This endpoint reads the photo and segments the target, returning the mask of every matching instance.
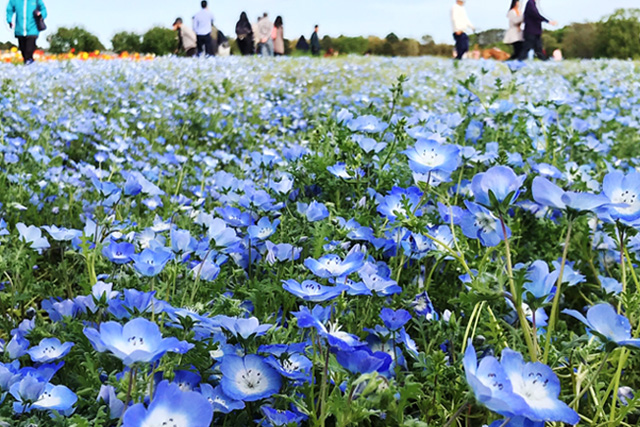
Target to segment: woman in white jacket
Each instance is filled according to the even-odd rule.
[[[518,0],[512,0],[510,9],[507,15],[509,22],[509,27],[505,34],[504,43],[509,44],[513,46],[513,55],[508,59],[513,60],[518,59],[524,46],[524,36],[521,27],[524,20],[524,16],[519,7],[521,2]]]

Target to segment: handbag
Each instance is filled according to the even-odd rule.
[[[36,9],[33,14],[35,20],[36,26],[39,32],[45,31],[47,28],[46,23],[45,25],[44,19],[39,9]]]

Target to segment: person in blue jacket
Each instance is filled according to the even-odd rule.
[[[6,11],[6,18],[7,22],[11,28],[15,28],[15,34],[19,43],[19,48],[22,54],[24,63],[29,64],[33,62],[33,55],[36,49],[36,42],[39,32],[36,22],[36,16],[41,16],[45,20],[47,16],[47,10],[43,0],[9,0]],[[15,14],[15,26],[12,20]]]

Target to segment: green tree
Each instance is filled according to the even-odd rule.
[[[144,33],[141,49],[143,53],[151,53],[160,56],[172,53],[177,49],[177,35],[173,30],[161,27],[155,27]]]
[[[141,52],[142,48],[141,35],[131,32],[120,32],[115,34],[111,40],[112,48],[116,53],[129,52]]]
[[[582,58],[589,59],[595,57],[598,43],[598,31],[599,24],[595,23],[584,23],[576,24],[574,23],[566,28],[563,36],[562,47],[563,53],[566,58]]]
[[[73,49],[77,52],[89,52],[106,50],[105,48],[98,38],[98,37],[84,29],[79,27],[75,27],[71,28],[61,27],[53,34],[48,37],[49,45],[50,43],[49,51],[55,54],[67,53]]]
[[[601,57],[625,59],[640,57],[640,9],[618,9],[610,16],[600,22],[597,40],[596,56]]]
[[[0,42],[0,50],[9,50],[14,47],[16,47],[13,43],[9,42]]]

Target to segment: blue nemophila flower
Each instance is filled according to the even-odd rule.
[[[253,317],[245,319],[246,318],[242,318],[223,316],[217,316],[216,318],[219,322],[221,327],[231,333],[235,337],[240,337],[244,339],[248,339],[251,337],[263,336],[274,325],[268,324],[261,324],[257,318]]]
[[[536,260],[528,268],[525,276],[526,282],[523,286],[526,292],[530,293],[534,298],[538,299],[550,297],[555,294],[555,288],[559,275],[559,269],[551,272],[549,270],[548,264],[541,260]]]
[[[279,392],[282,384],[281,378],[277,371],[267,364],[262,357],[255,355],[248,355],[244,357],[240,357],[236,355],[225,355],[220,366],[220,370],[222,374],[221,386],[225,394],[234,399],[249,402],[255,401],[271,397],[274,394]]]
[[[514,417],[506,420],[497,420],[490,424],[489,427],[545,427],[545,422],[532,421],[524,417]]]
[[[42,231],[37,227],[32,225],[27,227],[24,223],[19,223],[15,225],[20,235],[20,239],[26,243],[30,244],[30,247],[40,252],[45,249],[49,248],[50,244],[46,238],[42,236]]]
[[[225,394],[220,385],[214,388],[209,384],[203,383],[200,387],[201,394],[209,401],[213,408],[214,413],[219,412],[225,414],[245,408],[245,403],[242,401],[233,399]]]
[[[210,239],[214,241],[214,246],[219,249],[227,248],[240,241],[235,230],[226,226],[226,224],[221,218],[216,218],[206,224],[208,228],[208,232],[207,234]]]
[[[383,142],[378,142],[372,138],[364,137],[361,135],[354,135],[353,139],[365,153],[378,153],[386,148],[387,143]]]
[[[476,174],[472,181],[471,188],[476,201],[478,203],[488,207],[493,207],[491,202],[490,193],[492,193],[497,202],[501,203],[505,202],[512,203],[517,199],[526,175],[517,176],[510,167],[503,166],[494,166],[485,172]],[[506,200],[508,196],[510,199]]]
[[[309,222],[314,222],[319,221],[328,217],[329,216],[329,212],[325,205],[314,200],[309,204],[298,202],[297,205],[297,211],[301,214],[305,216]]]
[[[75,344],[70,342],[61,343],[59,339],[55,338],[47,338],[40,341],[39,345],[35,346],[28,350],[28,352],[33,362],[40,363],[48,363],[60,359],[66,355]]]
[[[598,276],[603,289],[609,294],[614,294],[616,295],[621,293],[623,289],[622,283],[613,278],[610,278],[602,276]]]
[[[193,238],[188,230],[182,230],[174,228],[170,230],[171,248],[174,253],[180,253],[187,254],[194,251],[197,246],[197,240]]]
[[[247,231],[249,235],[252,239],[263,240],[267,239],[275,233],[277,228],[280,223],[279,218],[271,222],[268,217],[263,217],[258,221],[257,225],[253,225],[249,227]]]
[[[117,398],[117,394],[115,389],[113,386],[105,385],[101,385],[100,391],[96,400],[99,402],[102,400],[109,407],[109,411],[110,419],[117,419],[121,417],[125,407],[125,405],[123,401]]]
[[[532,188],[533,199],[539,204],[557,209],[564,210],[568,208],[577,211],[592,211],[597,208],[610,203],[610,201],[606,196],[589,193],[582,193],[565,191],[547,179],[542,177],[537,177],[533,179]]]
[[[267,426],[278,427],[290,426],[291,424],[300,425],[300,423],[307,418],[302,414],[287,410],[277,410],[271,407],[267,406],[263,406],[260,408],[268,423]]]
[[[464,368],[467,382],[471,388],[478,402],[482,404],[490,410],[508,417],[512,417],[521,413],[526,409],[526,404],[520,397],[514,394],[511,382],[504,369],[497,359],[492,356],[486,356],[478,363],[476,352],[472,344],[471,339],[469,339],[463,360]]]
[[[164,268],[168,261],[170,261],[173,257],[173,253],[165,248],[159,247],[155,249],[148,248],[143,250],[140,254],[132,254],[131,257],[134,263],[133,265],[137,272],[144,276],[148,276],[150,277],[157,276]]]
[[[386,196],[382,196],[378,198],[379,203],[377,211],[386,218],[390,220],[394,220],[399,216],[405,218],[409,216],[409,213],[415,213],[416,216],[421,216],[422,212],[421,209],[417,209],[423,194],[417,187],[412,187],[405,189],[398,187],[393,187],[391,192]]]
[[[151,363],[157,361],[167,352],[184,354],[194,346],[184,341],[179,341],[176,337],[163,338],[158,325],[143,318],[136,318],[127,322],[124,326],[116,322],[106,322],[101,324],[99,331],[93,328],[85,328],[83,332],[97,351],[102,352],[109,351],[122,360],[125,365],[130,366],[137,362]]]
[[[388,353],[379,351],[375,352],[371,351],[368,347],[362,347],[353,351],[338,351],[336,354],[336,360],[346,369],[355,374],[364,374],[374,372],[384,372],[388,370],[392,362],[392,358]]]
[[[133,260],[132,256],[135,254],[135,247],[132,243],[124,242],[119,243],[112,240],[107,245],[103,247],[102,254],[110,261],[116,264],[125,264]]]
[[[438,319],[438,315],[432,302],[429,296],[426,291],[417,295],[416,296],[411,304],[411,305],[417,317],[422,317],[429,321]]]
[[[375,294],[379,296],[388,296],[402,292],[402,288],[398,285],[396,281],[392,279],[386,274],[381,274],[380,270],[375,271],[367,269],[362,269],[359,273],[363,285],[370,292],[367,294]]]
[[[318,302],[323,302],[331,300],[335,298],[347,290],[347,286],[343,285],[333,286],[323,286],[314,281],[308,280],[300,283],[292,279],[283,281],[283,288],[289,292],[307,301]]]
[[[213,408],[208,399],[198,392],[188,391],[183,391],[175,384],[163,380],[157,387],[152,401],[147,408],[141,403],[136,404],[127,409],[124,416],[123,427],[162,426],[175,426],[206,427],[210,426],[213,416]]]
[[[463,233],[466,237],[474,239],[479,239],[484,246],[489,247],[494,247],[504,240],[504,233],[499,219],[488,209],[476,203],[465,201],[468,211],[464,212],[460,224]],[[507,237],[511,237],[511,230],[506,226]]]
[[[132,174],[128,176],[124,185],[124,194],[127,196],[136,196],[142,191],[143,187],[140,183],[135,175]]]
[[[358,337],[354,335],[341,330],[341,326],[336,323],[330,323],[329,319],[332,307],[323,308],[318,305],[311,311],[306,307],[300,306],[300,312],[292,312],[298,323],[298,327],[303,328],[315,328],[318,332],[320,336],[326,339],[330,346],[341,350],[350,351],[362,345]]]
[[[512,385],[514,393],[522,398],[526,405],[523,411],[516,414],[534,421],[562,422],[575,426],[580,420],[578,414],[566,404],[558,399],[561,389],[559,380],[551,368],[539,362],[531,363],[525,363],[521,354],[506,348],[502,353],[501,364]]]
[[[316,260],[312,258],[307,258],[304,263],[304,264],[312,273],[321,278],[326,278],[346,276],[360,269],[364,262],[364,254],[361,252],[352,252],[343,260],[337,255],[333,254],[323,255],[320,259]]]
[[[389,308],[383,308],[380,313],[380,317],[383,321],[385,325],[389,330],[394,331],[400,330],[412,317],[410,313],[404,309],[400,309],[396,311]]]
[[[82,231],[73,229],[61,228],[54,225],[48,226],[44,225],[42,228],[49,233],[52,238],[57,241],[70,241],[74,239],[82,236]]]
[[[613,204],[606,207],[601,213],[601,217],[606,220],[620,221],[626,225],[633,226],[639,222],[640,218],[640,173],[633,172],[625,176],[621,171],[613,171],[605,176],[602,187],[604,194],[610,199]]]
[[[276,263],[277,261],[281,262],[294,261],[299,259],[302,251],[302,248],[295,247],[287,243],[275,244],[270,241],[266,241],[267,255],[266,253],[265,259],[268,263],[272,265]]]
[[[420,139],[416,142],[415,146],[408,149],[403,152],[409,159],[409,166],[413,172],[421,174],[427,174],[433,172],[439,172],[451,173],[459,167],[461,160],[459,149],[453,145],[442,145],[436,141]]]
[[[347,125],[349,129],[355,132],[378,133],[382,132],[388,128],[388,124],[381,120],[377,117],[372,115],[366,115],[350,120]]]
[[[339,178],[347,180],[355,179],[358,177],[364,177],[364,172],[361,168],[353,169],[354,168],[347,169],[347,165],[343,162],[339,162],[332,166],[328,166],[327,169],[330,173]]]
[[[577,319],[583,323],[589,328],[590,332],[599,337],[605,344],[610,342],[622,346],[627,346],[640,347],[640,339],[631,337],[631,326],[629,320],[624,316],[618,314],[614,307],[609,304],[603,303],[591,307],[587,312],[586,318],[582,314],[575,310],[566,309],[562,312]]]
[[[10,359],[16,359],[26,354],[30,345],[29,341],[23,337],[21,333],[15,333],[10,341],[9,341],[4,348],[4,352],[8,355]]]
[[[202,280],[211,282],[215,280],[218,276],[221,270],[219,265],[208,257],[204,262],[199,263],[194,266],[191,271],[195,281],[198,276]]]
[[[298,383],[311,382],[312,378],[313,364],[308,358],[301,354],[297,353],[293,353],[277,359],[272,354],[265,359],[265,362],[278,371],[279,374]]]
[[[28,413],[33,410],[54,410],[60,412],[69,410],[77,401],[77,396],[70,389],[63,385],[53,385],[31,375],[26,375],[20,381],[13,384],[10,389],[10,393],[16,400],[13,404],[13,409],[16,414]]]

